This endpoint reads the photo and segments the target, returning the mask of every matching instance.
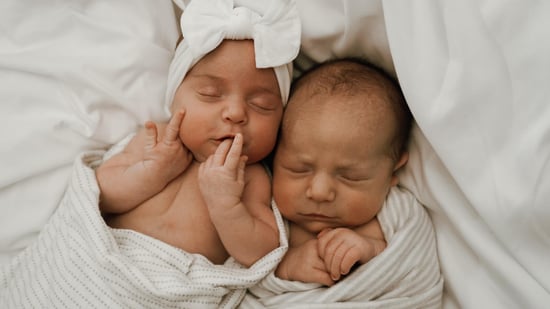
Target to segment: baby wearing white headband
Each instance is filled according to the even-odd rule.
[[[284,105],[287,101],[291,77],[291,63],[298,53],[300,41],[300,24],[294,2],[289,0],[238,1],[228,0],[194,0],[184,9],[181,19],[183,39],[177,49],[170,69],[165,106],[172,116],[168,123],[158,124],[148,122],[143,130],[137,133],[123,151],[103,163],[96,172],[101,191],[101,209],[109,226],[136,230],[194,254],[200,254],[214,264],[224,264],[229,257],[249,268],[266,255],[282,257],[286,248],[286,239],[280,215],[271,205],[270,179],[260,161],[266,157],[274,147]]]
[[[289,0],[234,0],[208,0],[206,1],[192,1],[187,7],[180,1],[175,1],[184,11],[181,18],[181,29],[184,39],[178,46],[170,68],[166,99],[166,106],[168,110],[173,100],[175,91],[191,68],[208,53],[220,45],[223,40],[243,40],[250,39],[254,41],[256,68],[273,68],[278,81],[283,105],[287,103],[292,73],[292,62],[299,53],[301,28],[294,2]]]

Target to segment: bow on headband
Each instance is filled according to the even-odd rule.
[[[298,14],[291,0],[270,0],[266,1],[252,0],[247,1],[219,0],[193,0],[184,10],[181,21],[182,34],[187,43],[190,50],[194,56],[201,57],[215,48],[225,39],[254,39],[256,63],[257,68],[275,67],[289,63],[297,56],[300,45],[300,24]],[[247,5],[242,7],[241,3]]]

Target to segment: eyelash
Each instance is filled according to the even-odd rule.
[[[250,105],[254,108],[259,109],[257,110],[269,112],[274,110],[276,109],[271,106],[268,106],[263,104],[259,104],[254,102],[250,102],[249,105]]]
[[[304,174],[308,172],[308,169],[306,168],[301,168],[291,167],[286,166],[284,169],[293,174]]]
[[[365,178],[361,178],[353,177],[342,175],[338,175],[337,177],[342,180],[346,182],[355,183],[361,182],[367,179]],[[303,175],[309,172],[310,171],[306,168],[296,168],[286,167],[285,169],[291,173],[295,175]]]
[[[201,92],[197,92],[200,96],[207,97],[220,97],[220,95],[213,93]]]
[[[355,178],[347,176],[339,176],[346,181],[351,182],[359,182],[363,180],[364,179]]]
[[[260,104],[253,102],[249,102],[248,105],[252,107],[254,109],[259,111],[260,112],[270,112],[275,110],[276,108],[269,106],[264,106],[264,104]],[[223,96],[221,95],[201,92],[197,92],[200,97],[204,100],[209,101],[216,101]]]

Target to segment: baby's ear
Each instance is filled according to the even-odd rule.
[[[404,151],[399,159],[396,163],[393,170],[392,178],[391,182],[391,186],[393,186],[397,185],[399,181],[397,175],[397,171],[407,163],[409,157],[409,153],[406,151]]]

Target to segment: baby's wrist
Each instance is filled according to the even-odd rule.
[[[285,280],[290,280],[289,276],[288,275],[288,270],[285,263],[280,263],[277,267],[275,271],[275,276],[278,278]]]

